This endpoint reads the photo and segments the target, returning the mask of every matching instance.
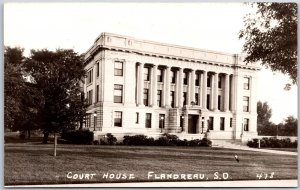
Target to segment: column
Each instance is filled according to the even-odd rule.
[[[177,82],[179,83],[177,83],[178,85],[178,93],[176,94],[178,98],[178,107],[182,107],[183,105],[183,100],[182,102],[183,96],[183,69],[181,68],[179,68],[179,72],[177,73],[179,73],[179,77],[177,78],[179,78]]]
[[[231,78],[231,93],[230,91],[231,95],[230,94],[231,102],[231,111],[236,111],[235,104],[236,99],[234,98],[236,97],[235,94],[235,75],[233,74]]]
[[[165,95],[164,93],[165,97],[164,95],[165,99],[165,106],[170,107],[170,67],[167,66],[165,71],[166,73],[166,79],[164,83],[165,89]]]
[[[213,110],[214,108],[214,86],[215,82],[214,84],[215,76],[213,75],[209,76],[211,77],[210,84],[210,101],[209,99],[210,103],[209,110]]]
[[[190,75],[191,73],[191,82],[189,86],[190,86],[189,93],[190,91],[190,100],[191,102],[195,102],[195,70],[191,70]]]
[[[187,73],[188,75],[187,81],[188,83],[186,96],[186,105],[191,105],[191,72],[190,71]]]
[[[144,83],[144,72],[143,74],[144,67],[144,63],[140,63],[139,66],[139,72],[138,85],[139,83],[138,93],[139,97],[138,95],[138,101],[139,99],[138,104],[139,106],[143,105],[143,99]]]
[[[176,70],[176,74],[175,81],[176,79],[175,84],[175,108],[179,107],[179,102],[178,98],[179,90],[179,70]]]
[[[214,111],[217,111],[218,109],[218,73],[215,73],[214,76],[214,89],[213,93],[214,99]]]
[[[152,105],[153,107],[157,106],[157,65],[153,65],[152,71],[153,70],[151,78],[152,88]]]
[[[228,112],[229,108],[229,74],[226,74],[225,77],[225,86],[224,101],[224,111],[227,112]]]
[[[202,108],[205,109],[206,109],[206,105],[207,91],[207,72],[205,71],[203,71],[202,78],[203,76],[202,85]]]

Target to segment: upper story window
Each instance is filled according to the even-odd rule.
[[[187,85],[188,83],[188,74],[185,72],[183,72],[183,81],[184,85]]]
[[[146,67],[144,69],[144,79],[145,81],[149,81],[150,79],[150,74],[149,76],[150,71],[149,73],[150,68]]]
[[[149,90],[148,89],[144,89],[144,94],[143,99],[145,107],[146,106],[148,106],[149,98]]]
[[[123,76],[123,62],[117,61],[115,61],[114,64],[114,75],[117,76]]]
[[[87,73],[87,84],[89,84],[93,82],[93,69],[90,69]]]
[[[161,100],[162,94],[162,90],[158,90],[157,93],[157,104],[160,108],[161,106]]]
[[[249,112],[249,97],[248,96],[244,96],[243,99],[243,111],[245,112]]]
[[[162,82],[163,80],[163,73],[162,69],[158,69],[157,72],[157,82]]]
[[[243,83],[244,87],[244,90],[249,90],[250,88],[249,83],[250,85],[250,78],[248,77],[244,77],[244,85]]]
[[[123,92],[123,85],[121,85],[115,84],[114,87],[114,103],[122,103],[123,97],[122,98]]]
[[[100,73],[99,68],[99,62],[97,62],[96,65],[96,76],[99,77],[99,71]]]
[[[171,76],[171,83],[175,83],[176,81],[176,71],[171,70],[171,74],[170,72]]]
[[[211,75],[208,75],[207,78],[207,87],[211,87]]]
[[[222,77],[220,76],[218,76],[218,88],[222,88]]]
[[[201,74],[197,73],[195,75],[195,86],[200,86],[200,75]]]
[[[93,90],[91,90],[87,92],[87,99],[88,105],[91,105],[93,102]]]

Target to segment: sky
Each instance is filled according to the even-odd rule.
[[[242,53],[243,40],[238,40],[238,33],[244,27],[243,18],[248,12],[254,12],[250,7],[242,3],[154,3],[89,3],[5,3],[4,8],[4,45],[13,47],[17,46],[25,48],[25,55],[28,56],[31,49],[41,49],[46,48],[50,50],[54,50],[58,48],[71,48],[80,54],[85,53],[99,35],[103,32],[107,32],[130,36],[142,39],[192,47],[197,48],[230,53]],[[272,110],[271,122],[280,123],[289,115],[297,116],[297,86],[294,85],[290,91],[284,91],[283,89],[286,83],[289,82],[289,77],[279,73],[274,73],[263,67],[258,76],[258,100],[267,101]]]

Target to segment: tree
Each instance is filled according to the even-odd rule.
[[[5,95],[5,112],[5,128],[15,131],[28,132],[28,138],[30,138],[30,131],[39,127],[33,122],[37,115],[38,110],[41,105],[42,101],[42,97],[40,92],[35,85],[26,80],[26,74],[24,70],[24,62],[25,58],[23,55],[23,49],[18,47],[14,48],[9,47],[5,47],[4,58],[4,69],[5,67],[4,75],[5,87],[4,85]]]
[[[239,38],[244,38],[246,41],[242,49],[247,53],[245,60],[247,63],[261,61],[261,64],[271,68],[272,71],[279,71],[290,76],[292,83],[297,84],[297,10],[297,3],[274,3],[251,3],[252,7],[256,7],[257,9],[256,14],[249,14],[244,18],[245,28],[240,31]]]
[[[4,95],[5,93],[4,102],[4,124],[6,129],[12,129],[15,125],[15,121],[17,121],[19,115],[21,115],[21,103],[20,94],[22,93],[23,85],[24,80],[23,79],[21,69],[24,58],[23,53],[24,50],[20,48],[15,48],[5,47],[4,54]]]
[[[38,117],[38,122],[44,133],[44,138],[43,142],[47,144],[49,133],[56,133],[68,128],[74,128],[85,113],[85,108],[86,104],[82,100],[80,96],[82,90],[80,84],[81,80],[83,79],[85,74],[82,56],[80,56],[72,50],[67,50],[59,49],[54,52],[44,49],[42,50],[31,50],[31,55],[25,62],[26,72],[32,77],[32,81],[43,94],[44,102],[43,107],[39,110]]]
[[[281,135],[288,136],[297,136],[297,126],[298,122],[297,118],[296,118],[292,116],[288,116],[284,121],[284,123],[281,129],[283,134]]]
[[[274,128],[273,124],[269,121],[272,115],[272,110],[269,106],[267,102],[263,102],[263,104],[260,100],[257,104],[257,127],[259,135],[273,135],[273,132]]]

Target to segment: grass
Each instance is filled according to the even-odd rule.
[[[273,179],[297,179],[297,156],[279,155],[266,153],[214,148],[192,147],[158,147],[116,146],[84,145],[58,145],[57,157],[53,157],[53,144],[44,145],[39,143],[24,144],[18,143],[5,144],[5,157],[4,176],[5,185],[36,184],[53,184],[76,183],[130,182],[145,181],[167,181],[160,179],[148,179],[147,175],[150,170],[158,174],[205,174],[205,180],[214,180],[214,172],[230,174],[228,180],[256,180],[258,175],[262,175],[274,173]],[[104,179],[102,177],[104,173],[119,173],[134,174],[135,178],[130,180]],[[95,173],[93,180],[89,179],[76,180],[67,178],[68,172],[80,174],[83,173]],[[238,155],[241,160],[238,164],[234,159],[234,154]]]
[[[274,150],[283,151],[294,152],[298,152],[297,148],[263,148],[265,149]]]

